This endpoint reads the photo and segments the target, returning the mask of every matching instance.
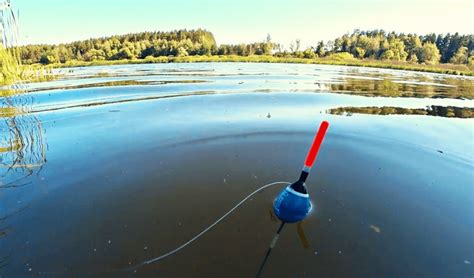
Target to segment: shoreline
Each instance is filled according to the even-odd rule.
[[[401,62],[390,62],[378,60],[358,60],[360,59],[343,60],[327,58],[306,58],[278,57],[266,55],[238,56],[231,55],[225,56],[187,56],[179,57],[169,56],[152,57],[143,59],[125,60],[97,60],[88,62],[80,61],[75,61],[63,63],[50,64],[49,67],[54,68],[66,68],[77,67],[100,66],[136,64],[167,63],[191,63],[214,62],[267,63],[311,64],[347,66],[364,67],[390,69],[445,74],[459,76],[474,76],[474,71],[465,66],[450,64],[426,65]],[[463,70],[461,67],[468,68]]]

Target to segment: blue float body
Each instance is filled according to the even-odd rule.
[[[288,223],[293,223],[298,222],[304,219],[308,214],[311,210],[312,206],[309,198],[309,194],[305,193],[300,193],[292,189],[290,185],[283,190],[274,201],[273,208],[276,215],[281,221]]]

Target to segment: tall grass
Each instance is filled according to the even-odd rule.
[[[30,66],[32,65],[23,65],[21,62],[20,48],[15,46],[17,43],[18,31],[15,18],[7,12],[1,14],[2,17],[0,23],[0,28],[4,31],[3,37],[0,37],[0,86],[15,84],[21,81],[31,81],[35,82],[47,80],[51,80],[53,77],[51,69],[38,65]],[[5,96],[6,90],[0,90],[0,96]]]
[[[262,63],[284,63],[307,64],[315,64],[338,65],[363,67],[384,68],[402,70],[416,71],[460,75],[474,76],[474,69],[472,66],[448,64],[428,65],[405,62],[399,62],[383,60],[359,59],[346,59],[339,57],[308,58],[286,57],[278,57],[270,55],[252,55],[248,56],[226,55],[214,55],[212,56],[191,56],[175,57],[171,56],[149,57],[145,59],[98,61],[87,62],[74,60],[69,61],[63,64],[53,64],[54,67],[72,67],[87,66],[110,65],[133,64],[156,63],[183,63],[206,62],[239,62]]]
[[[21,63],[20,56],[17,48],[10,48],[6,49],[0,43],[0,85],[9,85],[23,81],[38,82],[44,81],[48,81],[54,79],[54,76],[52,72],[52,67],[47,67],[36,65],[24,65]],[[0,91],[0,95],[2,94]]]
[[[11,49],[5,49],[0,43],[0,85],[6,85],[11,84],[20,79],[22,75],[22,66],[19,59],[15,52]]]

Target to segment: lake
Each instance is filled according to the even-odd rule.
[[[328,120],[331,124],[307,185],[314,208],[302,225],[286,224],[261,277],[472,277],[474,273],[474,78],[382,69],[316,65],[229,63],[135,65],[58,69],[59,79],[49,82],[17,85],[10,89],[4,88],[0,113],[0,277],[61,276],[254,277],[279,224],[272,213],[272,202],[284,185],[278,185],[262,190],[203,236],[174,255],[131,271],[127,268],[166,253],[189,240],[215,221],[251,192],[266,184],[277,181],[294,182],[298,177],[308,148],[321,121]]]

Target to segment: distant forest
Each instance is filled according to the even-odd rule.
[[[422,35],[387,32],[382,30],[366,31],[355,30],[352,34],[346,34],[326,43],[322,41],[307,49],[301,49],[300,41],[296,40],[287,49],[283,49],[282,45],[272,41],[270,35],[263,41],[250,44],[222,45],[218,46],[212,33],[205,30],[180,30],[168,32],[146,32],[78,41],[66,44],[52,45],[29,45],[19,47],[23,63],[30,64],[39,63],[43,64],[62,63],[73,61],[119,60],[126,59],[145,59],[149,57],[170,56],[219,55],[236,55],[240,56],[261,55],[273,55],[277,57],[317,58],[337,55],[343,58],[350,58],[404,61],[414,63],[435,64],[442,63],[465,64],[472,65],[474,57],[474,35],[444,34],[434,34]]]

